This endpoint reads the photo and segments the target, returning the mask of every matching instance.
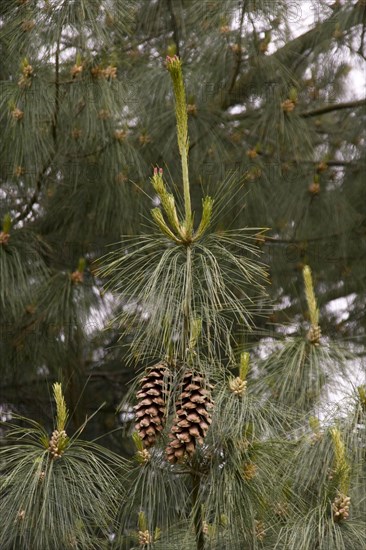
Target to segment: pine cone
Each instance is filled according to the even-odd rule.
[[[240,377],[236,377],[229,381],[229,388],[231,392],[239,396],[243,395],[246,391],[247,381],[242,380]]]
[[[258,155],[258,153],[256,149],[254,148],[247,150],[247,156],[251,159],[253,159],[257,157]]]
[[[210,395],[210,386],[206,383],[202,375],[191,372],[187,372],[184,376],[182,386],[182,391],[176,404],[176,416],[173,423],[169,437],[171,441],[167,447],[166,452],[169,462],[174,463],[186,455],[191,456],[194,454],[197,443],[202,445],[211,421],[211,416],[210,411],[214,405]]]
[[[332,510],[334,521],[339,522],[348,518],[349,516],[350,501],[351,501],[350,497],[342,494],[339,494],[334,500],[332,504]]]
[[[197,108],[196,104],[192,103],[191,104],[187,104],[187,114],[193,116],[197,116]]]
[[[286,519],[289,513],[289,506],[287,502],[277,502],[276,504],[275,502],[274,511],[275,513],[279,518]]]
[[[16,120],[18,120],[18,121],[22,119],[24,115],[24,112],[20,110],[20,109],[16,107],[11,112],[12,117]]]
[[[142,546],[150,545],[153,541],[153,537],[148,530],[144,530],[146,531],[139,531],[138,533],[139,545]]]
[[[79,284],[83,282],[84,278],[84,277],[83,273],[77,270],[70,274],[70,278],[73,284]]]
[[[261,541],[264,539],[265,535],[265,529],[264,524],[263,522],[259,520],[255,520],[255,528],[256,538]]]
[[[142,463],[146,463],[150,461],[151,456],[148,450],[147,449],[143,449],[143,450],[137,452],[136,456],[138,461]]]
[[[67,435],[65,430],[59,431],[56,429],[52,433],[49,443],[48,450],[52,459],[57,459],[63,456],[65,443],[67,439]]]
[[[74,64],[70,71],[72,77],[75,78],[80,74],[82,73],[83,69],[83,65],[81,64]]]
[[[293,111],[295,107],[295,103],[291,99],[287,99],[281,103],[282,110],[285,112],[291,112]]]
[[[309,193],[314,196],[319,194],[320,192],[320,184],[317,182],[313,182],[309,185],[308,189]]]
[[[0,234],[0,245],[6,245],[8,243],[10,235],[9,233],[1,231]]]
[[[313,325],[308,332],[307,337],[311,344],[318,346],[319,344],[320,339],[321,335],[321,330],[319,325]]]
[[[120,130],[115,130],[114,135],[115,139],[120,142],[124,141],[127,135],[127,132],[124,130],[118,129]]]
[[[246,481],[248,481],[252,480],[255,476],[257,472],[257,466],[253,463],[247,462],[249,463],[244,464],[243,471],[243,476]]]
[[[150,369],[146,375],[140,382],[141,389],[137,392],[138,403],[134,408],[137,423],[135,427],[145,446],[149,447],[155,444],[157,437],[164,427],[165,423],[165,397],[167,392],[166,385],[166,378],[169,373],[168,365],[164,362],[161,362]]]
[[[103,70],[103,76],[107,79],[115,79],[117,75],[117,67],[115,67],[110,65],[104,69]]]
[[[14,175],[17,177],[19,177],[25,174],[25,168],[21,166],[17,166],[14,171]]]

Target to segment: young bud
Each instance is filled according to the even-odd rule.
[[[210,224],[213,206],[213,199],[207,195],[203,200],[202,218],[199,226],[194,236],[194,240],[197,240],[203,235]]]
[[[313,327],[317,327],[319,319],[319,312],[313,286],[313,282],[312,277],[311,270],[309,266],[305,265],[303,269],[303,274],[306,298],[309,310],[310,317],[311,323]]]
[[[158,208],[154,208],[151,212],[153,218],[156,223],[162,232],[172,240],[178,243],[181,243],[181,240],[177,237],[174,234],[168,226],[165,221],[162,213],[160,209]]]
[[[3,219],[3,228],[2,228],[4,233],[8,233],[10,232],[11,224],[11,217],[9,213],[6,213]]]
[[[357,390],[358,394],[360,403],[363,410],[366,411],[366,386],[361,386],[363,385],[359,386],[358,385]]]

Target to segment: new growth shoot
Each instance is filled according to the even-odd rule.
[[[59,432],[63,431],[65,428],[68,416],[68,413],[65,400],[62,391],[62,387],[60,383],[53,383],[53,392],[56,405],[56,427]]]
[[[68,412],[62,391],[62,387],[60,383],[53,383],[53,392],[56,405],[56,428],[53,432],[48,444],[48,450],[52,460],[60,458],[68,444],[69,439],[66,433],[65,428],[68,417]]]
[[[249,370],[249,366],[250,354],[247,352],[243,352],[240,357],[239,376],[230,380],[229,383],[229,388],[232,393],[238,396],[241,396],[245,394],[247,386],[246,378]]]
[[[318,347],[321,334],[321,330],[319,324],[319,311],[314,291],[312,276],[310,267],[306,265],[303,269],[303,274],[305,290],[305,294],[308,307],[311,325],[310,329],[307,336],[309,341],[314,345]]]
[[[160,168],[155,168],[152,180],[152,184],[161,202],[163,213],[158,207],[152,210],[153,219],[164,234],[176,243],[188,245],[197,240],[204,234],[210,223],[213,204],[212,198],[207,196],[203,199],[202,217],[199,225],[195,233],[193,226],[193,215],[191,205],[188,160],[189,149],[188,126],[188,119],[185,89],[183,80],[181,60],[176,56],[171,57],[167,56],[166,65],[171,77],[172,81],[175,100],[175,109],[177,129],[177,138],[182,170],[184,205],[184,219],[180,220],[177,213],[174,196],[168,192],[163,180],[163,170]],[[165,213],[166,218],[165,220],[163,212]]]
[[[185,211],[185,225],[184,227],[187,237],[191,236],[193,228],[193,219],[191,208],[191,203],[189,183],[188,162],[189,143],[188,132],[188,116],[185,90],[182,72],[182,66],[181,61],[175,54],[173,57],[167,56],[166,63],[167,68],[171,76],[175,100],[175,108],[177,128],[177,133],[178,147],[181,158]]]
[[[349,489],[351,469],[347,459],[345,446],[340,430],[337,428],[331,428],[331,435],[333,443],[335,458],[334,470],[339,478],[339,489],[342,494],[346,495]]]

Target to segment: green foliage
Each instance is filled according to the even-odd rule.
[[[45,281],[48,275],[48,271],[45,259],[47,251],[46,243],[40,238],[32,232],[25,229],[12,230],[9,226],[9,231],[6,231],[6,224],[4,221],[3,232],[7,237],[0,245],[0,262],[1,276],[0,299],[1,307],[3,312],[7,311],[11,318],[16,318],[20,313],[22,304],[26,303],[31,300],[32,295],[39,284]]]
[[[0,546],[3,550],[77,548],[217,550],[227,549],[360,550],[364,547],[366,462],[364,362],[365,352],[365,104],[353,79],[364,69],[365,7],[361,0],[310,4],[289,1],[143,0],[11,0],[0,5],[0,133],[0,220],[0,415],[4,421],[0,434]],[[131,417],[142,379],[156,361],[168,363],[167,389],[158,393],[165,425],[153,447],[145,447]],[[174,427],[182,441],[201,429],[202,439],[196,438],[194,452],[171,464],[164,448],[170,445]],[[178,407],[202,405],[189,422],[182,412],[183,430],[175,423]],[[48,390],[54,381],[55,411],[52,415]],[[182,384],[188,378],[191,386],[182,398]],[[309,30],[299,26],[309,16]],[[141,374],[131,385],[136,366]]]
[[[274,351],[261,362],[257,383],[258,390],[265,392],[272,400],[294,407],[298,410],[309,411],[315,406],[319,405],[320,399],[325,397],[338,386],[342,377],[344,383],[350,375],[345,366],[347,361],[352,357],[347,350],[341,348],[332,342],[324,342],[319,346],[315,346],[309,342],[307,338],[298,336],[284,339],[283,343],[277,344]]]
[[[100,269],[99,274],[106,276],[113,274],[107,287],[122,293],[122,303],[127,305],[116,320],[125,333],[133,332],[134,338],[133,353],[139,357],[161,356],[167,344],[173,348],[173,355],[180,355],[183,349],[182,332],[183,321],[182,308],[185,297],[185,283],[188,279],[192,293],[190,299],[192,317],[202,319],[202,328],[198,348],[203,347],[211,356],[215,355],[216,343],[221,342],[227,355],[232,356],[232,343],[227,337],[234,320],[248,327],[253,325],[252,318],[267,306],[262,284],[265,280],[265,272],[262,266],[252,259],[259,253],[253,242],[255,230],[242,230],[232,232],[206,233],[199,242],[193,244],[191,264],[187,264],[184,247],[170,246],[168,239],[157,234],[149,234],[135,238],[126,238],[119,249],[106,257],[108,264]],[[126,307],[132,301],[132,308]]]
[[[45,428],[37,423],[20,417],[15,419],[21,424],[6,427],[6,445],[0,450],[1,478],[0,490],[1,498],[0,510],[2,518],[6,518],[0,531],[0,545],[5,549],[28,548],[40,549],[76,548],[100,548],[106,543],[110,529],[114,520],[118,502],[123,496],[123,490],[118,479],[125,467],[123,461],[117,456],[94,443],[80,440],[80,435],[83,427],[69,439],[63,431],[66,426],[67,411],[60,384],[54,384],[54,391],[57,412],[56,421],[56,429],[50,438]],[[52,452],[56,445],[58,451]]]

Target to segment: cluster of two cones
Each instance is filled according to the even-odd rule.
[[[211,411],[213,404],[210,393],[210,387],[201,374],[188,371],[184,374],[176,405],[175,417],[169,435],[169,443],[166,449],[167,458],[171,463],[175,463],[186,455],[190,456],[194,454],[197,444],[202,445],[211,421]],[[162,362],[150,369],[140,382],[141,388],[137,393],[138,404],[134,408],[137,422],[136,428],[145,446],[150,447],[155,444],[157,438],[164,428],[167,416],[166,403],[169,392],[169,378],[170,372],[167,363]]]

